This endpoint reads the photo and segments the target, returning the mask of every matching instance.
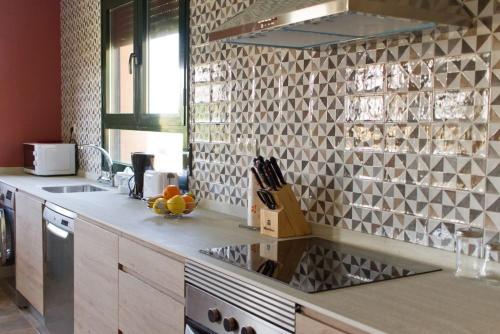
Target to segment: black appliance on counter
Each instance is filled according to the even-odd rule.
[[[200,252],[238,267],[266,276],[305,292],[312,293],[349,287],[442,270],[433,266],[417,262],[338,243],[316,237],[307,237],[298,239],[274,241],[267,243],[220,247],[202,250]]]
[[[143,198],[144,180],[144,173],[148,170],[154,170],[154,155],[140,152],[133,152],[131,156],[132,165],[134,173],[134,186],[135,187],[131,188],[130,196],[134,198],[141,199]]]

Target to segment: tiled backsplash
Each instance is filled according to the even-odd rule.
[[[292,182],[310,221],[444,249],[454,250],[454,230],[470,225],[485,228],[485,241],[497,239],[500,228],[500,85],[498,66],[500,51],[500,1],[464,1],[466,6],[478,19],[471,29],[450,30],[440,29],[391,38],[312,50],[295,50],[248,46],[233,46],[218,42],[208,42],[208,32],[248,6],[248,1],[229,0],[219,1],[191,0],[191,139],[194,143],[194,176],[191,184],[201,197],[246,207],[249,165],[256,145],[262,155],[278,157],[286,172],[286,178]]]
[[[61,40],[62,104],[62,129],[63,139],[68,141],[71,127],[75,127],[75,136],[78,144],[101,144],[101,37],[100,0],[61,0]],[[82,150],[79,155],[80,166],[85,172],[96,174],[100,171],[100,155],[95,150]]]
[[[208,32],[248,6],[249,0],[191,0],[191,140],[194,144],[194,176],[190,182],[200,197],[246,207],[247,169],[257,145],[262,155],[279,157],[289,182],[295,183],[295,190],[310,221],[450,250],[454,247],[454,231],[459,227],[473,225],[485,228],[485,241],[499,238],[500,222],[500,35],[500,1],[465,1],[465,5],[479,18],[473,28],[456,31],[435,30],[406,36],[314,50],[296,50],[233,46],[221,43],[208,43]],[[68,139],[70,126],[75,125],[79,142],[100,143],[101,74],[100,69],[100,0],[61,0],[62,53],[63,136]],[[99,155],[89,150],[80,157],[84,171],[96,173],[99,168]]]

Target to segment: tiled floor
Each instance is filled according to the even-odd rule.
[[[5,281],[0,280],[0,334],[43,334],[48,333],[40,323],[26,310],[22,310],[17,307],[11,298],[11,294],[7,286]]]

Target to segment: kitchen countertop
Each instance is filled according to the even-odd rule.
[[[36,177],[23,175],[0,175],[0,181],[72,211],[104,228],[137,241],[160,252],[196,261],[293,301],[309,309],[368,332],[377,333],[494,333],[500,332],[500,319],[497,315],[500,308],[500,288],[488,285],[484,282],[455,278],[450,270],[344,289],[313,294],[308,294],[269,279],[214,259],[199,253],[198,249],[224,245],[252,243],[271,239],[253,231],[237,228],[242,219],[203,209],[198,209],[188,216],[178,219],[167,219],[153,214],[142,201],[134,200],[113,190],[89,193],[57,194],[46,192],[40,187],[89,183],[96,183],[81,177]],[[448,261],[454,257],[451,253],[359,233],[329,228],[332,232],[331,238],[369,248],[372,241],[379,244],[378,251],[411,254],[427,253],[429,259],[442,257]]]

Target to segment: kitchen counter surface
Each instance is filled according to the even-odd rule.
[[[30,194],[76,212],[80,216],[114,232],[137,241],[160,252],[196,261],[293,301],[308,309],[322,314],[364,331],[375,333],[498,333],[500,329],[500,319],[497,314],[500,307],[500,288],[487,285],[486,282],[456,279],[450,270],[344,289],[313,294],[304,293],[277,282],[200,254],[198,249],[226,245],[252,243],[271,239],[249,230],[238,228],[238,224],[243,223],[242,219],[203,209],[198,209],[188,216],[178,219],[165,219],[152,213],[142,201],[134,200],[104,186],[108,191],[89,193],[56,194],[43,191],[42,186],[50,186],[95,183],[80,177],[54,177],[46,178],[23,175],[0,175],[0,182],[6,183]],[[399,246],[409,254],[428,253],[428,257],[453,258],[451,253],[386,239],[382,248],[388,253],[400,253]],[[380,238],[347,231],[332,229],[332,239],[355,244],[369,249],[372,241],[380,244]],[[349,235],[354,236],[350,242]]]

